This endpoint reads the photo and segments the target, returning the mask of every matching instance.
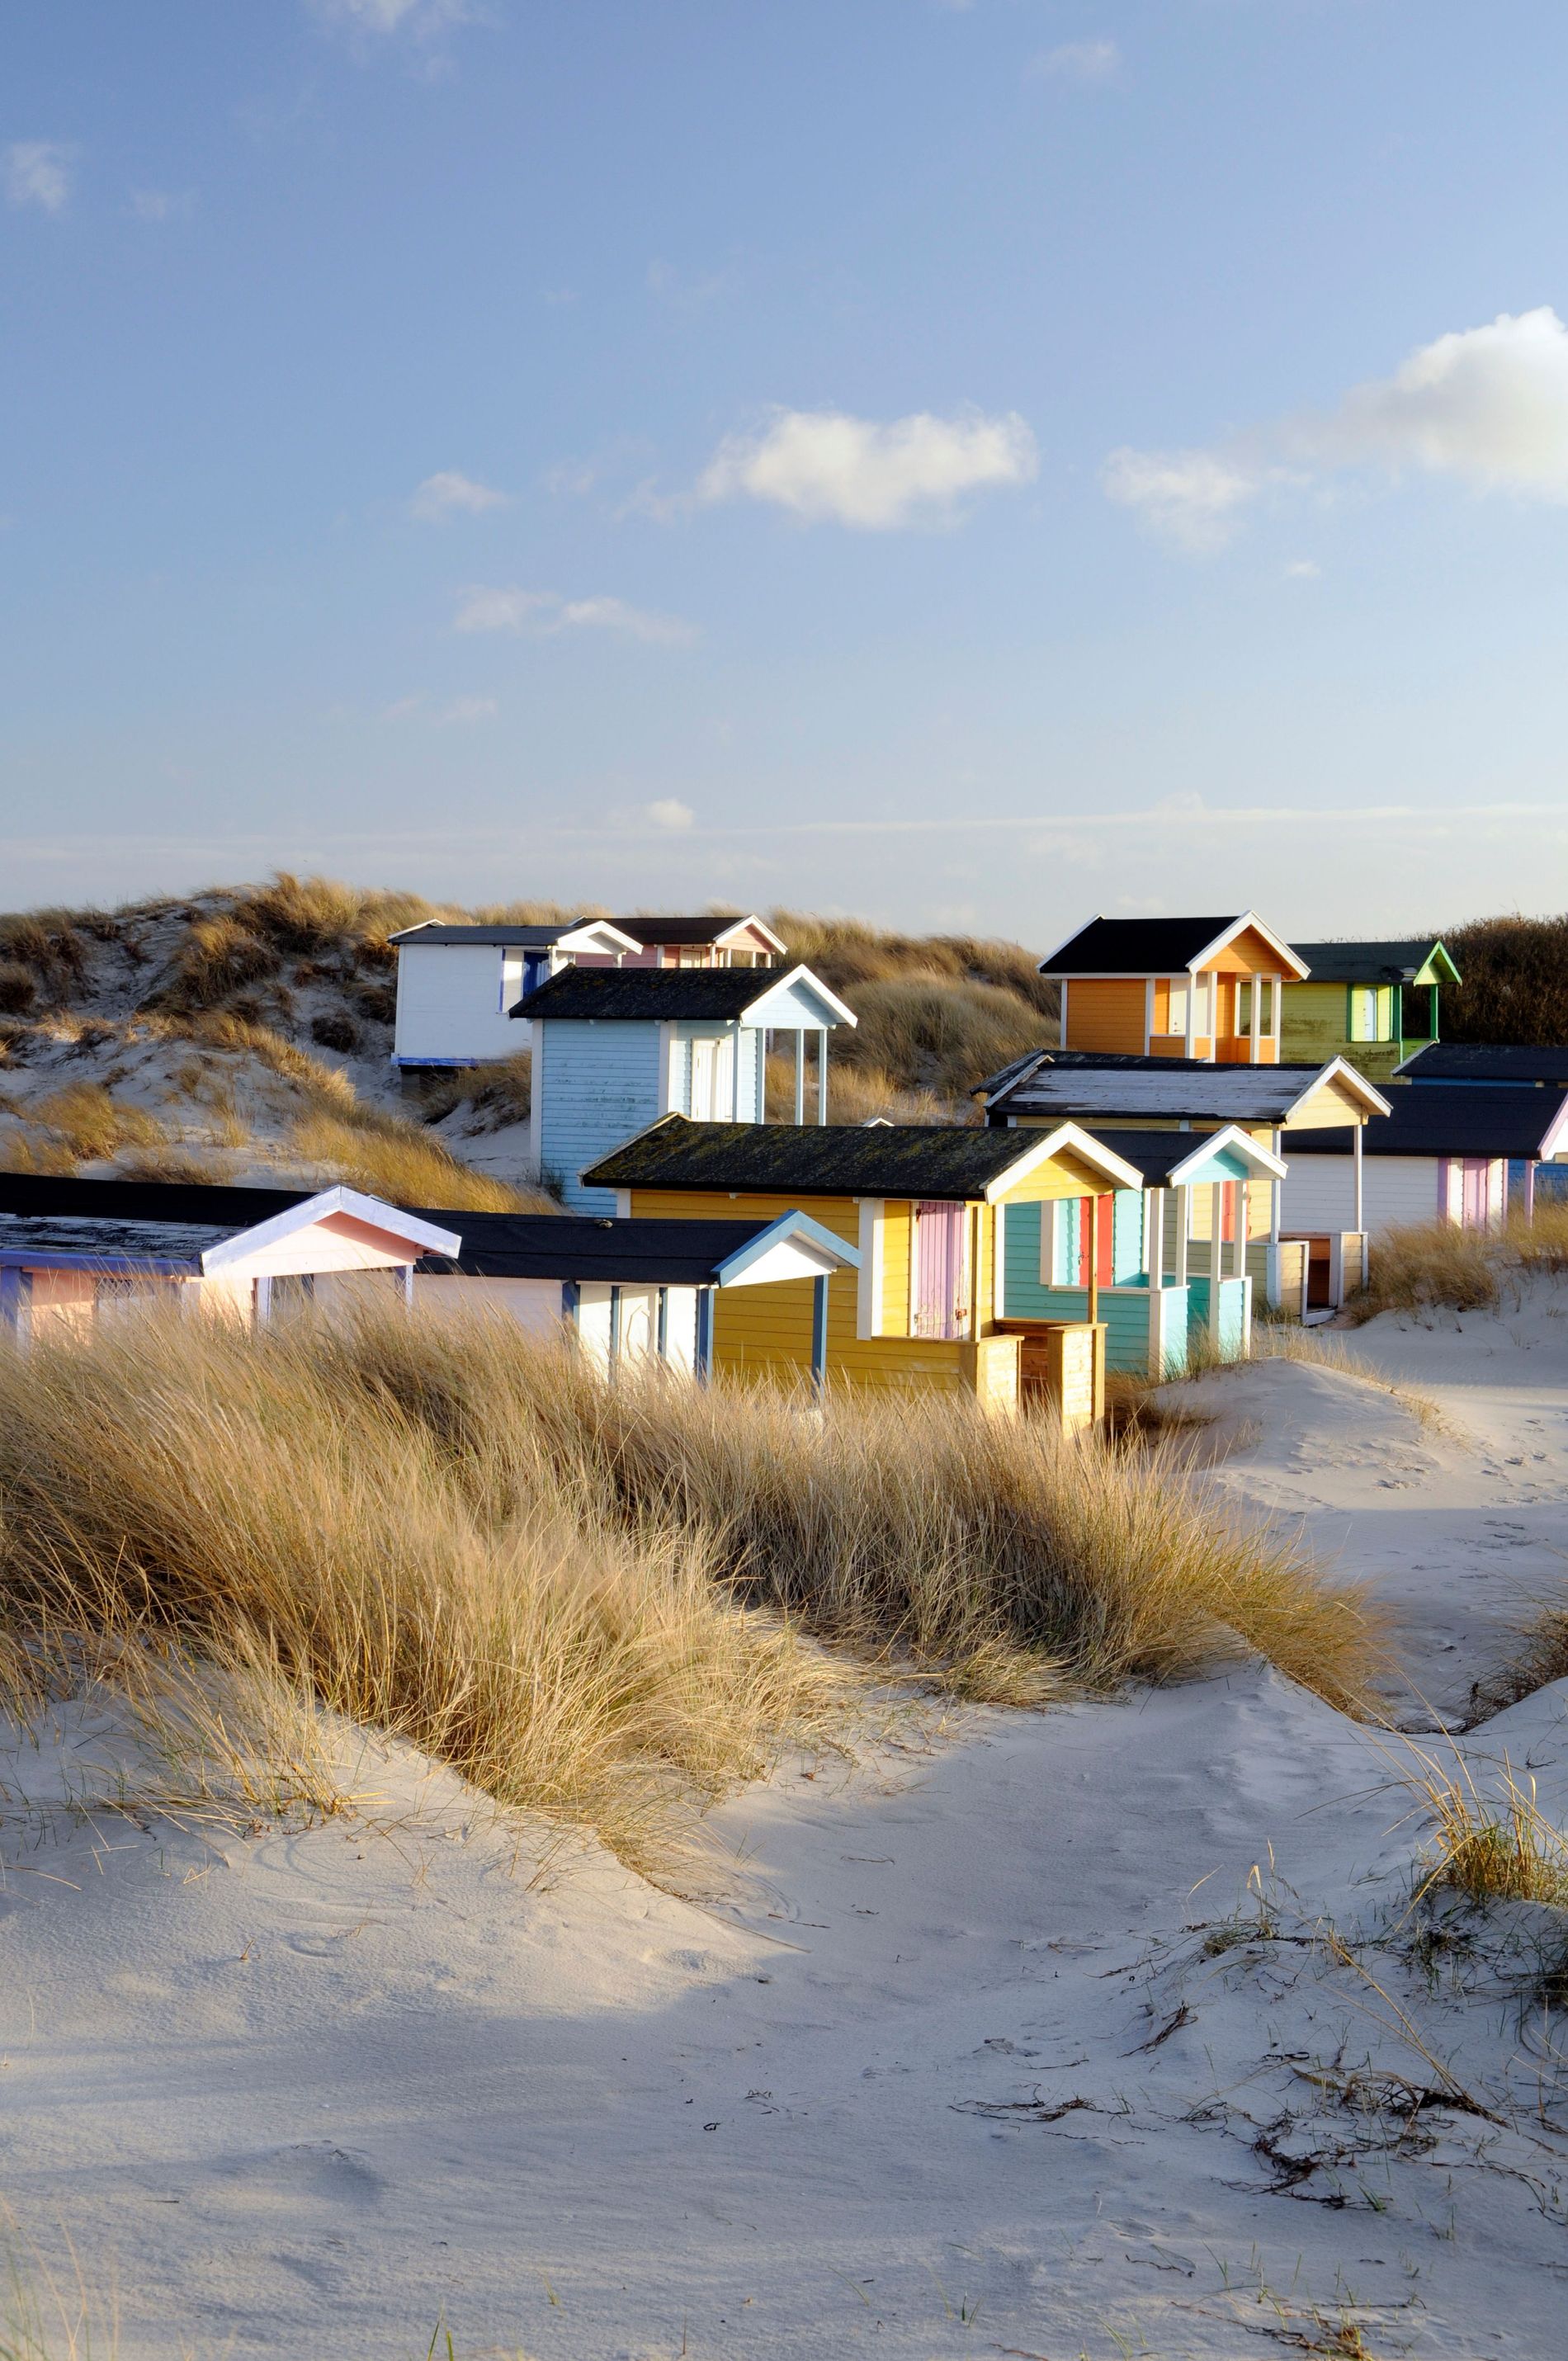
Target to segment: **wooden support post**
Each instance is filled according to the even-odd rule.
[[[31,1272],[14,1266],[0,1267],[0,1330],[8,1331],[13,1340],[19,1344],[28,1336],[32,1279]]]
[[[612,1378],[618,1374],[620,1356],[622,1320],[622,1290],[620,1285],[612,1283],[610,1290],[609,1350],[609,1374]]]
[[[1534,1214],[1536,1163],[1533,1159],[1526,1160],[1524,1170],[1524,1218],[1527,1226],[1532,1226]]]
[[[1189,1284],[1189,1237],[1190,1223],[1190,1184],[1180,1184],[1175,1190],[1176,1219],[1175,1258],[1174,1281],[1179,1286],[1184,1288]]]
[[[1358,1123],[1354,1128],[1353,1138],[1354,1181],[1354,1227],[1358,1234],[1365,1234],[1364,1209],[1363,1138],[1364,1126]]]
[[[804,1126],[805,1118],[805,1030],[797,1027],[795,1033],[795,1122],[797,1126]]]
[[[1216,1357],[1220,1355],[1222,1337],[1223,1184],[1216,1182],[1210,1187],[1211,1212],[1209,1330],[1211,1344]]]
[[[669,1290],[667,1286],[660,1286],[657,1290],[656,1303],[655,1348],[657,1357],[662,1364],[668,1359],[668,1308]]]
[[[1234,1276],[1245,1279],[1249,1239],[1250,1215],[1250,1183],[1244,1178],[1237,1182],[1237,1215],[1234,1262]]]
[[[819,1397],[826,1389],[828,1332],[828,1301],[829,1277],[825,1273],[813,1281],[812,1378],[814,1387]]]
[[[400,1274],[402,1301],[405,1309],[411,1311],[414,1303],[414,1267],[411,1262],[402,1266]]]
[[[1263,984],[1264,978],[1255,973],[1249,981],[1249,1007],[1250,1011],[1249,1039],[1250,1063],[1258,1064],[1261,1041],[1261,1016]]]
[[[825,1027],[818,1030],[817,1123],[820,1127],[828,1125],[828,1030]]]
[[[1145,1191],[1145,1258],[1150,1290],[1158,1291],[1163,1283],[1163,1247],[1164,1191],[1157,1188]]]
[[[714,1289],[704,1287],[697,1290],[694,1373],[698,1383],[707,1384],[711,1381],[713,1356]]]

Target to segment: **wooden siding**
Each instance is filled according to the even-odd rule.
[[[579,1173],[655,1120],[660,1110],[659,1030],[658,1024],[554,1018],[537,1025],[542,1042],[543,1090],[536,1064],[535,1095],[540,1108],[539,1153],[542,1169],[561,1178],[565,1203],[572,1212],[615,1215],[617,1196],[613,1190],[584,1188]]]
[[[1071,978],[1068,990],[1067,1037],[1064,1046],[1075,1050],[1143,1053],[1145,1042],[1146,985],[1142,979]]]
[[[1225,976],[1258,974],[1266,976],[1278,974],[1281,964],[1279,953],[1258,934],[1249,927],[1196,972]]]
[[[883,1286],[879,1326],[883,1335],[908,1336],[909,1323],[913,1214],[912,1201],[888,1199],[885,1205],[883,1254]]]
[[[1286,984],[1282,1010],[1282,1055],[1286,1061],[1321,1063],[1341,1055],[1376,1085],[1387,1081],[1410,1045],[1401,1038],[1355,1042],[1350,1038],[1348,991],[1343,983],[1325,982]]]
[[[434,1062],[501,1059],[528,1047],[526,1025],[507,1016],[506,1009],[521,995],[521,953],[512,952],[510,970],[503,973],[503,949],[497,944],[399,947],[393,1055],[401,1060]]]
[[[714,1357],[716,1369],[740,1378],[791,1378],[810,1371],[813,1282],[805,1280],[718,1292],[715,1301]],[[935,1386],[957,1390],[966,1386],[965,1345],[956,1341],[911,1339],[905,1334],[861,1339],[856,1334],[857,1273],[835,1273],[828,1288],[828,1373],[872,1386]],[[799,1196],[632,1190],[633,1216],[716,1219],[769,1219],[803,1207]],[[811,1196],[803,1202],[814,1219],[851,1245],[859,1245],[859,1205],[850,1197]],[[890,1279],[899,1259],[891,1236],[883,1261]],[[903,1260],[906,1320],[908,1252]]]
[[[1364,1159],[1364,1213],[1367,1234],[1374,1236],[1391,1227],[1431,1223],[1440,1218],[1440,1158],[1369,1157]],[[1283,1186],[1281,1228],[1288,1233],[1343,1231],[1353,1227],[1354,1220],[1354,1159],[1351,1156],[1295,1156]]]

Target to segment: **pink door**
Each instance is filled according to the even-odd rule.
[[[1488,1226],[1490,1215],[1489,1198],[1490,1164],[1486,1159],[1464,1159],[1462,1225],[1467,1229],[1482,1230]]]
[[[916,1204],[911,1331],[915,1336],[952,1339],[967,1336],[969,1329],[967,1234],[968,1208],[963,1204],[922,1201]]]

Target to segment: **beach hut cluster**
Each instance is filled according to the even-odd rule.
[[[393,1206],[347,1189],[302,1191],[0,1175],[0,1319],[23,1334],[156,1299],[265,1320],[298,1301],[349,1304],[374,1284],[430,1312],[480,1304],[542,1334],[569,1333],[606,1373],[652,1361],[695,1378],[797,1378],[969,1395],[1003,1414],[1035,1402],[1070,1430],[1101,1417],[1108,1369],[1157,1381],[1248,1352],[1255,1316],[1323,1320],[1365,1281],[1380,1232],[1416,1221],[1495,1228],[1568,1158],[1568,1053],[1442,1043],[1439,997],[1459,972],[1439,940],[1289,943],[1251,911],[1219,917],[1092,919],[1039,964],[1060,995],[1055,1038],[974,1084],[970,1124],[828,1124],[830,1041],[856,1015],[758,916],[575,918],[553,925],[422,925],[400,934],[394,1065],[409,1083],[528,1049],[532,1057],[527,1176],[559,1198],[561,1213],[480,1213]],[[767,1060],[784,1052],[793,1071],[792,1120],[767,1119]]]

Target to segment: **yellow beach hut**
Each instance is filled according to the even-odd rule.
[[[999,1227],[1009,1205],[1099,1197],[1143,1186],[1142,1173],[1111,1147],[1071,1122],[1037,1133],[940,1126],[829,1126],[700,1123],[668,1115],[582,1174],[586,1187],[616,1191],[620,1213],[694,1219],[774,1216],[803,1206],[817,1223],[859,1248],[859,1268],[820,1282],[782,1285],[715,1302],[714,1366],[721,1374],[782,1377],[824,1367],[828,1377],[880,1388],[937,1388],[974,1394],[991,1409],[1014,1410],[1036,1370],[1022,1336],[1004,1328],[1004,1257],[999,1251]],[[1057,1323],[1086,1332],[1089,1350],[1103,1343],[1092,1296],[1086,1322]],[[1064,1342],[1054,1336],[1048,1386],[1061,1393]],[[1043,1339],[1039,1383],[1048,1385]]]

